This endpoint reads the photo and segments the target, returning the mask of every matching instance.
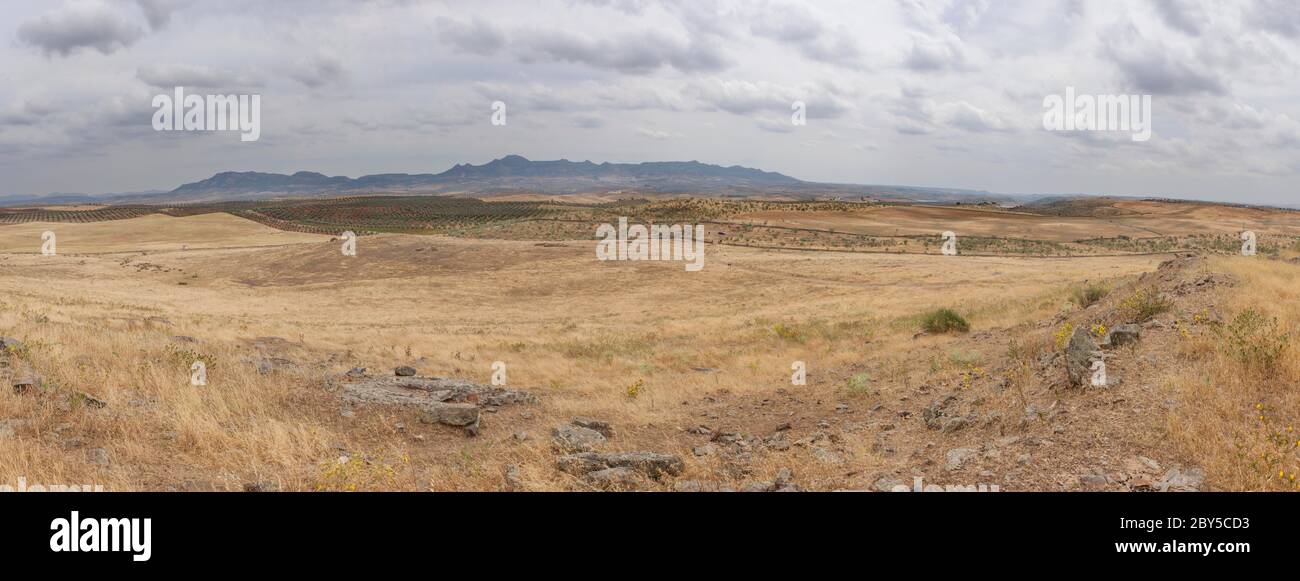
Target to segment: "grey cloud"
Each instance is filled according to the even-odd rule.
[[[343,65],[338,58],[324,54],[318,54],[308,60],[303,61],[289,74],[291,78],[310,88],[318,88],[341,79],[345,72]]]
[[[138,79],[153,87],[164,88],[181,86],[186,87],[228,89],[261,85],[261,80],[244,74],[204,66],[188,65],[151,65],[139,68],[136,75]]]
[[[92,3],[88,4],[71,4],[53,12],[46,13],[35,20],[24,23],[18,28],[18,39],[38,48],[48,56],[58,55],[67,57],[79,49],[92,49],[104,54],[109,54],[132,45],[144,35],[143,29],[103,4]]]
[[[1256,0],[1251,7],[1249,19],[1252,23],[1264,29],[1289,38],[1300,38],[1300,4],[1294,0]]]
[[[524,34],[518,55],[522,62],[569,62],[631,74],[647,74],[668,66],[683,72],[709,72],[722,70],[730,66],[730,61],[715,44],[697,39],[682,41],[660,33],[650,32],[621,37],[616,40],[604,39],[593,39],[565,30],[532,31]]]
[[[144,14],[149,25],[152,30],[157,30],[165,27],[170,20],[173,12],[179,9],[184,3],[180,0],[135,0]]]
[[[758,13],[750,27],[752,33],[793,47],[806,57],[815,60],[849,66],[860,65],[862,55],[854,37],[847,29],[829,27],[815,17],[808,9],[800,6],[783,4],[765,6]]]
[[[1204,93],[1219,95],[1227,93],[1224,84],[1212,70],[1200,63],[1178,58],[1165,52],[1146,52],[1123,55],[1116,58],[1116,63],[1129,86],[1138,91],[1155,95],[1182,95]]]
[[[1197,0],[1154,0],[1157,11],[1165,23],[1172,28],[1193,36],[1200,36],[1206,17],[1203,5]]]
[[[475,18],[468,22],[464,22],[444,17],[438,17],[435,22],[437,31],[441,38],[456,50],[467,53],[485,56],[494,54],[501,50],[506,44],[506,35],[492,24],[479,18]]]

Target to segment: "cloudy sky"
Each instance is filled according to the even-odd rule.
[[[95,193],[167,189],[223,171],[318,171],[332,175],[441,171],[458,162],[481,163],[512,152],[534,159],[614,161],[690,160],[757,167],[815,181],[957,187],[1016,193],[1100,193],[1181,197],[1300,205],[1300,3],[1293,0],[748,0],[488,0],[439,2],[408,0],[6,0],[0,8],[0,155],[0,194]],[[262,95],[262,139],[243,143],[235,133],[154,132],[152,97],[180,85],[201,93]],[[1070,87],[1087,94],[1150,94],[1154,133],[1145,143],[1118,132],[1051,132],[1043,129],[1043,100]],[[791,124],[791,103],[807,103],[807,125]],[[491,124],[492,102],[507,103],[507,125]]]

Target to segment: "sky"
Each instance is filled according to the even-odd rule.
[[[749,166],[813,181],[967,188],[1018,194],[1088,193],[1204,199],[1243,203],[1300,204],[1300,2],[1289,0],[659,0],[478,0],[474,1],[326,0],[5,0],[0,15],[0,195],[125,192],[172,188],[223,171],[317,172],[333,175],[440,172],[457,163],[482,163],[505,155],[604,162],[686,161]],[[152,99],[179,86],[192,93],[261,95],[261,139],[245,142],[232,132],[154,131]],[[1151,137],[1142,142],[1121,131],[1050,131],[1044,128],[1044,100],[1071,87],[1080,95],[1151,95]],[[505,103],[505,125],[491,123],[496,101]],[[806,124],[791,122],[795,102],[804,103]]]

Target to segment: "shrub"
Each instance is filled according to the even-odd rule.
[[[1104,298],[1111,291],[1107,286],[1100,284],[1085,284],[1074,288],[1071,293],[1071,300],[1080,307],[1084,308],[1096,303]]]
[[[1270,371],[1276,367],[1289,342],[1289,334],[1278,331],[1278,320],[1274,317],[1267,317],[1251,307],[1239,313],[1230,323],[1216,327],[1216,332],[1223,343],[1223,349],[1248,368]]]
[[[924,331],[932,333],[963,332],[969,331],[969,323],[961,316],[951,309],[944,308],[940,308],[922,315],[921,322],[921,326]]]
[[[1125,314],[1131,323],[1141,323],[1149,320],[1159,314],[1169,311],[1173,306],[1172,300],[1161,294],[1155,288],[1146,288],[1137,291],[1122,302],[1119,309]]]

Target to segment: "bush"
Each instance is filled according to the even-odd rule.
[[[1085,308],[1103,299],[1111,291],[1107,286],[1100,284],[1089,284],[1076,287],[1072,290],[1071,297],[1072,301],[1081,308]]]
[[[1289,342],[1289,334],[1278,331],[1278,320],[1274,317],[1267,317],[1252,308],[1248,308],[1237,315],[1231,322],[1216,328],[1216,332],[1224,344],[1224,350],[1229,353],[1245,367],[1271,372],[1277,365]]]
[[[1173,305],[1172,300],[1166,297],[1153,288],[1145,288],[1137,291],[1121,303],[1120,308],[1127,316],[1129,322],[1136,323],[1146,322],[1159,314],[1169,311]]]
[[[923,330],[930,333],[965,332],[969,331],[969,323],[961,316],[951,309],[941,308],[927,313],[922,316],[921,322],[921,326]]]

